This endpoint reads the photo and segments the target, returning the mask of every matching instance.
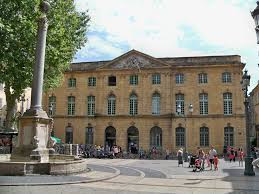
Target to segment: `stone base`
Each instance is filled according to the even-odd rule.
[[[0,162],[0,176],[19,176],[36,174],[49,175],[68,175],[68,174],[84,172],[87,170],[87,163],[86,159],[81,159],[77,160],[68,156],[69,157],[64,156],[54,155],[52,160],[52,155],[50,158],[50,162],[42,162],[42,163],[31,161],[26,158],[20,160]]]
[[[255,174],[252,163],[253,162],[253,158],[251,157],[245,157],[245,168],[244,175],[247,176],[255,176]]]

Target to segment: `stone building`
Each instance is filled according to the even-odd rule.
[[[259,147],[259,81],[257,85],[250,94],[251,112],[251,117],[252,131],[252,135],[256,137],[256,146]]]
[[[245,126],[243,97],[240,82],[244,65],[241,61],[241,57],[237,55],[221,56],[181,57],[156,58],[134,50],[132,50],[114,59],[107,61],[72,63],[69,70],[65,72],[63,85],[43,95],[43,104],[46,111],[51,103],[50,113],[54,119],[54,134],[65,142],[70,143],[103,145],[107,144],[110,146],[116,144],[127,150],[132,143],[147,150],[153,147],[175,151],[181,147],[193,152],[199,146],[208,151],[210,145],[214,145],[218,151],[222,152],[224,145],[239,147],[245,147]]]
[[[26,111],[26,110],[30,108],[31,94],[31,88],[26,88],[28,89],[25,89],[24,93],[21,99],[17,101],[16,102],[15,112],[20,112],[21,114]],[[0,82],[0,127],[5,125],[6,113],[6,98],[4,90],[4,84],[1,84]]]

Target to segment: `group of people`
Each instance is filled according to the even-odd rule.
[[[212,170],[214,165],[214,170],[218,170],[218,166],[219,160],[217,152],[214,148],[212,145],[211,148],[207,154],[199,147],[197,148],[196,153],[189,156],[189,162],[192,156],[194,159],[194,164],[191,165],[195,165],[197,163],[201,164],[200,165],[201,170],[204,170],[205,168],[205,160],[207,163],[207,167],[211,169],[209,170]],[[182,165],[183,167],[183,159],[184,153],[182,148],[180,148],[177,153],[178,165],[178,166]]]
[[[239,166],[243,166],[244,158],[244,153],[242,148],[236,148],[228,146],[229,147],[224,147],[223,152],[223,156],[224,158],[229,160],[231,163],[232,161],[235,162],[237,158],[239,162]]]

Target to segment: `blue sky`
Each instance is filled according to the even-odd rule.
[[[84,11],[88,9],[91,17],[91,24],[88,34],[88,42],[85,47],[78,51],[73,62],[104,60],[110,60],[132,49],[135,49],[155,57],[171,57],[190,56],[221,55],[236,54],[241,55],[242,62],[246,63],[246,67],[251,75],[251,89],[257,84],[259,77],[259,48],[256,43],[256,36],[254,28],[254,22],[250,13],[256,6],[256,0],[198,0],[194,1],[186,0],[75,0],[78,11]]]

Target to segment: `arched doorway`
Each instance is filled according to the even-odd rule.
[[[151,148],[156,147],[158,149],[162,149],[162,129],[160,127],[154,126],[156,127],[151,128],[150,133],[150,148],[153,149]]]
[[[139,132],[137,128],[133,126],[132,126],[130,127],[129,127],[127,131],[128,143],[128,151],[129,151],[134,154],[137,154],[138,153],[139,143]]]
[[[114,127],[110,126],[106,128],[105,133],[105,145],[108,145],[110,148],[114,145],[116,145],[116,129]]]

